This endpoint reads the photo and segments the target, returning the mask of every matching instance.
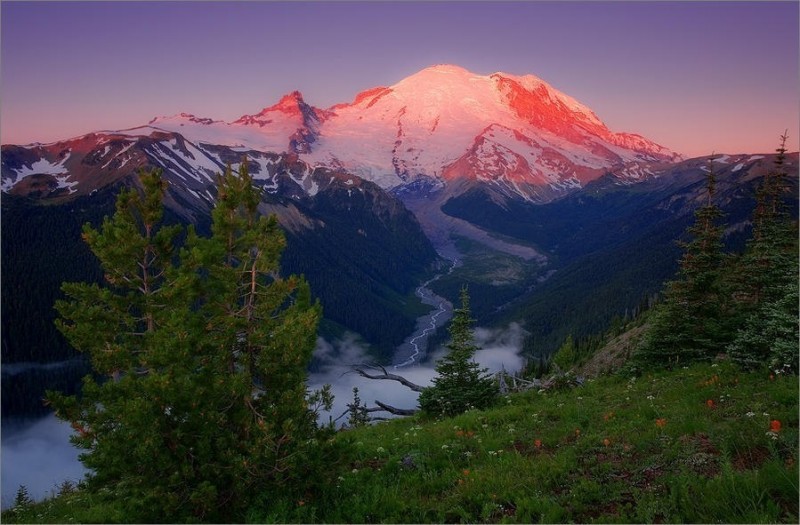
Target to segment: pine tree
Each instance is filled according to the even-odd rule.
[[[32,499],[29,494],[27,487],[24,485],[20,485],[17,490],[12,508],[16,510],[22,510],[34,503]]]
[[[577,357],[576,348],[572,335],[569,335],[565,341],[552,357],[552,363],[556,365],[560,370],[565,372],[569,370],[575,362]]]
[[[798,235],[797,222],[787,212],[784,202],[786,191],[785,144],[788,137],[784,134],[778,149],[774,167],[765,177],[756,194],[756,206],[753,213],[753,231],[742,256],[737,262],[736,270],[732,278],[733,296],[737,310],[737,324],[740,328],[729,349],[733,359],[749,368],[768,366],[773,369],[787,369],[796,373],[798,369],[797,343],[798,339],[798,303],[790,299],[797,296],[798,262]]]
[[[756,204],[752,219],[753,231],[740,262],[735,280],[735,292],[738,305],[747,313],[748,307],[755,309],[762,300],[775,300],[780,289],[796,276],[790,274],[791,263],[797,260],[797,224],[790,218],[783,199],[787,191],[785,160],[787,135],[783,135],[778,149],[774,168],[767,173],[756,193]]]
[[[353,387],[353,402],[347,405],[348,409],[348,425],[352,428],[363,426],[369,423],[369,416],[366,405],[362,403],[359,394],[359,390],[357,387]]]
[[[461,308],[454,310],[454,316],[449,329],[450,341],[447,346],[449,353],[437,362],[436,368],[437,376],[433,381],[433,386],[423,389],[418,401],[422,411],[435,416],[452,416],[473,408],[478,409],[487,408],[493,404],[498,393],[498,386],[492,377],[487,374],[488,370],[481,367],[472,360],[477,348],[471,328],[473,321],[469,306],[469,296],[466,288],[461,289]]]
[[[636,356],[636,362],[645,365],[677,365],[699,360],[709,360],[722,351],[730,340],[730,330],[727,319],[728,300],[721,277],[726,259],[722,251],[722,230],[717,223],[722,214],[713,200],[717,188],[712,157],[709,161],[709,169],[706,176],[705,204],[696,210],[694,223],[687,231],[691,238],[687,243],[680,243],[684,250],[676,279],[666,284],[663,303],[656,308],[646,337]]]
[[[251,499],[271,491],[301,489],[308,480],[301,467],[323,451],[314,445],[319,432],[314,413],[309,409],[305,381],[321,307],[311,302],[309,288],[301,277],[280,278],[277,265],[285,241],[275,219],[257,216],[258,196],[244,162],[237,177],[229,168],[218,180],[218,202],[212,213],[212,237],[202,238],[190,227],[182,250],[174,248],[183,228],[163,225],[163,198],[167,187],[158,170],[141,175],[143,191],[125,190],[118,197],[116,213],[97,230],[86,224],[83,235],[104,269],[107,286],[70,283],[62,286],[67,299],[57,302],[58,327],[76,349],[89,354],[97,379],[87,375],[81,397],[48,394],[58,416],[70,422],[77,433],[73,441],[86,451],[80,458],[91,471],[90,489],[103,488],[126,507],[129,521],[238,520]]]

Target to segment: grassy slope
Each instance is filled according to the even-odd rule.
[[[413,417],[340,433],[335,438],[347,445],[348,456],[331,468],[338,472],[338,484],[322,494],[274,503],[269,511],[253,507],[248,519],[259,522],[581,522],[798,522],[798,377],[769,378],[763,373],[743,373],[727,362],[641,376],[636,380],[619,377],[600,378],[575,389],[542,393],[532,392],[505,397],[498,408],[437,422]],[[2,521],[73,522],[121,520],[112,507],[94,505],[88,495],[78,492],[34,506],[16,515],[4,513]],[[781,421],[781,431],[769,434],[772,420]]]

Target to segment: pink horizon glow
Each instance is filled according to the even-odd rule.
[[[592,109],[611,131],[635,133],[689,157],[719,153],[768,153],[774,151],[780,135],[788,129],[790,150],[797,151],[800,132],[797,2],[634,3],[620,2],[407,3],[163,2],[109,3],[12,2],[2,4],[2,85],[0,141],[4,144],[48,143],[102,130],[124,129],[146,124],[154,117],[186,113],[229,122],[277,103],[284,94],[299,90],[308,104],[322,109],[352,101],[358,92],[393,84],[435,63],[452,63],[483,76],[502,71],[518,75],[533,74]]]

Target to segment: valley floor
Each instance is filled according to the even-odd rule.
[[[400,523],[489,522],[649,522],[798,523],[798,377],[770,376],[768,372],[744,372],[725,361],[632,378],[615,376],[590,380],[580,387],[509,395],[493,410],[471,412],[452,419],[434,421],[413,417],[340,432],[336,436],[347,454],[331,467],[336,484],[323,492],[280,501],[264,497],[269,507],[249,509],[248,522],[327,523],[395,522]],[[78,490],[46,502],[3,514],[3,522],[72,522],[125,520],[112,503],[99,504],[89,495]]]

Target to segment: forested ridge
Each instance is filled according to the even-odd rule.
[[[371,192],[355,193],[345,199],[338,193],[327,194],[323,192],[314,199],[293,203],[312,217],[323,218],[328,222],[323,226],[286,232],[288,243],[281,260],[281,272],[303,274],[314,284],[312,294],[327,306],[320,334],[332,338],[339,337],[346,330],[355,330],[365,338],[378,358],[387,359],[393,350],[412,331],[421,306],[413,296],[413,289],[438,256],[410,219],[410,213],[391,208],[391,198],[385,195],[381,203]],[[125,184],[118,184],[61,204],[46,203],[9,195],[3,195],[2,262],[2,359],[5,364],[25,362],[50,363],[79,357],[54,327],[54,302],[63,297],[59,287],[64,281],[102,282],[102,272],[96,258],[80,239],[82,225],[87,222],[96,225],[113,212],[115,196]],[[48,409],[42,403],[44,389],[48,387],[74,393],[87,369],[85,363],[77,362],[59,368],[31,369],[3,376],[2,417],[44,414]],[[206,213],[198,213],[197,231],[208,234],[210,221]],[[186,224],[186,219],[166,207],[165,218],[171,224]],[[281,198],[264,195],[265,201],[281,204]]]

